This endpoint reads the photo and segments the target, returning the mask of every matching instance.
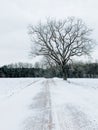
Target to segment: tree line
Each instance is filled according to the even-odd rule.
[[[5,65],[1,67],[0,68],[0,77],[11,77],[15,78],[20,77],[44,77],[48,78],[57,77],[63,77],[62,71],[58,66],[54,65],[46,67],[42,67],[42,68],[38,65],[37,64],[34,68],[31,64],[14,64],[10,65]],[[68,78],[98,78],[98,63],[75,63],[71,64],[71,63],[66,65],[66,73]]]

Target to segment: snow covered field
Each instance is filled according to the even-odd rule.
[[[70,79],[69,78],[67,82],[61,79],[57,78],[50,79],[40,78],[8,78],[1,78],[0,81],[0,130],[98,130],[98,79]]]

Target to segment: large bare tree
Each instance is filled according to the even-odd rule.
[[[32,25],[28,28],[30,28],[29,32],[32,38],[32,42],[34,43],[32,47],[32,52],[31,50],[32,55],[42,55],[49,60],[49,59],[57,64],[62,69],[63,77],[66,81],[67,77],[66,72],[66,64],[75,56],[89,55],[92,49],[94,44],[92,39],[90,37],[92,30],[88,28],[82,20],[72,17],[70,17],[63,20],[58,20],[58,21],[54,19],[47,19],[45,23],[39,23],[35,26]]]

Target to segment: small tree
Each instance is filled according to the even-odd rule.
[[[49,59],[56,63],[61,69],[63,74],[63,78],[66,80],[67,80],[66,69],[66,64],[73,59],[71,58],[75,56],[89,55],[92,49],[94,44],[92,39],[89,38],[90,35],[92,30],[88,28],[85,24],[81,19],[77,19],[73,17],[71,17],[64,20],[60,20],[58,21],[50,19],[47,20],[44,24],[40,22],[39,24],[35,26],[31,25],[30,28],[30,32],[29,32],[32,38],[32,42],[35,44],[33,44],[31,54],[34,55],[42,55],[47,59]]]

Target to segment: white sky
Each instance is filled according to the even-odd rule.
[[[57,19],[61,18],[62,19],[67,17],[68,16],[75,16],[83,19],[83,20],[89,27],[94,29],[93,33],[93,37],[97,42],[98,40],[98,14],[98,1],[96,0],[0,0],[0,65],[8,64],[18,62],[33,62],[33,59],[30,59],[29,55],[30,49],[30,43],[31,45],[30,39],[27,32],[28,32],[28,29],[27,28],[29,24],[34,24],[38,21],[40,20],[42,21],[46,19],[44,18],[50,17],[57,18]],[[98,54],[97,49],[98,51],[98,47],[97,45],[92,54],[93,60],[98,60]]]

